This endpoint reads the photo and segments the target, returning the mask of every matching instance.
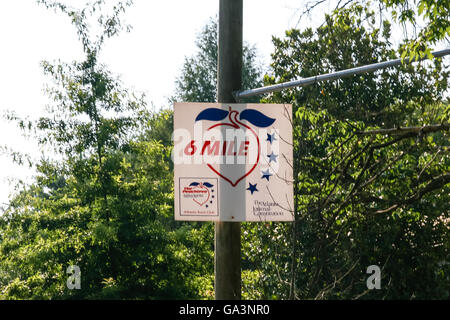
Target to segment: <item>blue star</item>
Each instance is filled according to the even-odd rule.
[[[245,189],[248,190],[251,192],[252,195],[254,193],[252,192],[259,191],[256,187],[257,184],[251,185],[253,184],[249,183],[249,188]]]
[[[265,141],[268,141],[272,144],[273,141],[277,140],[275,137],[275,133],[271,134],[268,134],[267,132],[267,140]]]
[[[278,157],[278,155],[276,155],[272,152],[270,155],[266,155],[269,157],[269,163],[273,161],[276,162],[277,162],[276,157]]]
[[[272,176],[272,175],[269,170],[268,168],[266,171],[262,171],[262,179],[266,178],[267,180],[268,181],[269,181],[269,177]]]

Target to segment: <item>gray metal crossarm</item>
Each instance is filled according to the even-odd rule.
[[[402,59],[394,59],[396,60],[391,60],[358,67],[348,69],[301,79],[277,84],[258,88],[234,92],[236,100],[243,98],[279,91],[290,88],[297,87],[301,87],[320,82],[334,80],[358,74],[374,71],[380,69],[396,66],[402,64]],[[450,54],[450,48],[434,52],[431,54],[435,57],[442,57]],[[425,57],[416,61],[419,61],[429,59],[425,55]],[[409,59],[405,57],[404,62],[409,64]]]

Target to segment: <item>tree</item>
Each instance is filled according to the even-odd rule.
[[[444,299],[449,296],[449,245],[449,209],[448,106],[444,96],[449,76],[440,59],[435,59],[433,67],[425,64],[403,66],[298,89],[293,89],[271,94],[264,101],[293,104],[294,160],[296,219],[292,225],[284,224],[260,225],[252,244],[245,250],[246,258],[263,274],[261,288],[267,298],[351,299],[356,298],[398,299],[423,298]],[[285,39],[274,38],[275,51],[272,57],[273,76],[265,76],[266,85],[376,62],[388,58],[395,58],[395,51],[389,43],[390,24],[385,21],[381,30],[373,25],[363,25],[374,13],[360,5],[326,15],[326,22],[316,30],[288,30]],[[382,285],[381,290],[370,290],[366,287],[367,269],[371,264],[381,267]]]
[[[357,6],[372,5],[373,9],[379,11],[380,21],[386,11],[391,16],[392,20],[399,23],[402,27],[407,40],[401,48],[403,58],[408,54],[410,59],[417,59],[426,55],[431,59],[431,48],[439,42],[444,41],[448,43],[450,34],[450,2],[447,0],[442,1],[438,0],[421,0],[417,1],[399,0],[379,0],[372,3],[358,0],[350,1],[335,1],[336,5],[335,9],[349,8],[351,6]],[[324,0],[308,1],[305,5],[301,17],[312,12],[325,2]]]
[[[218,28],[217,19],[210,19],[199,34],[196,43],[198,50],[197,54],[191,57],[186,57],[181,71],[181,75],[176,79],[176,93],[173,99],[186,102],[217,102],[217,76]],[[244,89],[256,88],[262,85],[262,68],[257,61],[257,52],[255,47],[244,43],[243,50],[242,85]],[[254,99],[248,102],[259,101]]]
[[[431,52],[430,47],[443,40],[449,40],[450,32],[450,2],[447,0],[443,1],[433,0],[422,0],[413,2],[404,0],[384,0],[380,2],[386,6],[386,8],[391,9],[391,14],[393,19],[404,25],[409,21],[414,27],[419,29],[414,38],[412,38],[407,47],[410,52],[410,58],[414,55],[416,59],[420,56],[427,54],[431,57]],[[423,27],[416,21],[422,19],[425,23]]]
[[[122,88],[120,80],[114,77],[98,59],[104,40],[118,34],[124,27],[119,16],[132,2],[115,2],[110,15],[104,14],[106,1],[94,1],[82,9],[71,8],[59,2],[39,1],[44,5],[68,16],[76,29],[85,54],[84,61],[68,64],[43,62],[44,71],[53,81],[54,85],[47,91],[55,103],[49,110],[49,115],[26,127],[36,134],[40,145],[52,148],[56,156],[44,155],[36,165],[37,175],[34,182],[14,197],[0,221],[0,297],[6,299],[123,298],[198,298],[203,284],[196,281],[203,269],[185,248],[198,241],[198,235],[172,228],[173,183],[170,172],[170,148],[153,139],[145,141],[139,139],[141,132],[148,128],[149,117],[145,109],[144,99]],[[71,290],[65,285],[69,275],[65,272],[70,265],[77,265],[81,271],[81,290]],[[100,33],[95,37],[89,26],[95,15]]]

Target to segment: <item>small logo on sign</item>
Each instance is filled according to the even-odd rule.
[[[180,215],[218,215],[217,195],[218,179],[216,178],[180,178]]]
[[[204,205],[208,208],[208,200],[211,204],[212,202],[211,200],[210,202],[211,197],[211,193],[214,193],[213,185],[207,182],[192,182],[188,187],[184,187],[183,192],[182,190],[183,196],[183,197],[188,198],[192,198],[192,200],[200,206]]]

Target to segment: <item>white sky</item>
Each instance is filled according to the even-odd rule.
[[[124,15],[125,21],[133,26],[131,33],[122,33],[117,37],[107,41],[102,54],[102,63],[107,64],[112,72],[120,75],[125,86],[146,93],[149,105],[153,104],[157,108],[168,106],[167,98],[173,94],[175,79],[179,74],[185,56],[191,56],[195,51],[195,37],[209,19],[218,13],[219,0],[167,0],[163,1],[135,0],[134,4]],[[43,74],[39,61],[46,60],[52,61],[57,59],[68,62],[82,58],[81,48],[74,29],[66,16],[54,12],[36,4],[36,0],[1,0],[0,5],[0,116],[6,110],[13,110],[22,116],[38,117],[43,111],[48,98],[43,94],[44,83],[49,83]],[[272,50],[271,35],[282,36],[287,29],[297,25],[296,9],[302,6],[302,0],[244,0],[244,41],[255,44],[261,55],[262,61],[268,64]],[[29,180],[33,171],[13,164],[8,158],[0,154],[0,206],[8,201],[8,196],[13,189],[9,182],[11,178]],[[32,142],[25,140],[14,126],[0,119],[0,146],[7,145],[18,150],[38,154],[36,145]]]

